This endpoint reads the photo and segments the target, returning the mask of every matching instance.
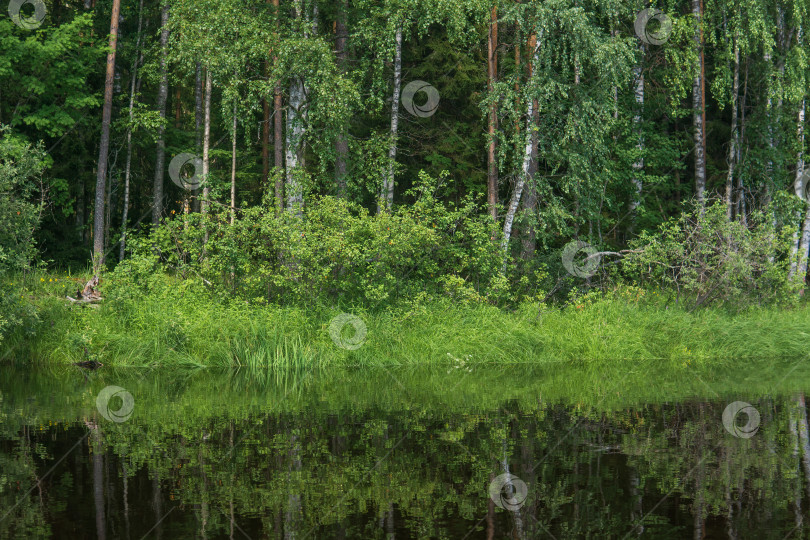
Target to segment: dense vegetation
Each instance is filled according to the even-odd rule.
[[[20,15],[0,18],[0,333],[14,329],[16,345],[54,325],[70,359],[108,349],[133,350],[126,338],[152,344],[152,356],[218,354],[195,320],[285,319],[297,330],[278,339],[265,336],[268,351],[241,353],[236,343],[255,341],[235,331],[218,335],[232,346],[224,364],[246,357],[277,358],[277,349],[318,348],[313,333],[342,311],[364,314],[382,346],[374,353],[403,358],[424,346],[418,328],[478,320],[480,338],[459,337],[486,350],[487,321],[520,324],[549,305],[567,306],[563,312],[573,326],[578,309],[635,325],[622,349],[558,348],[552,357],[675,356],[675,339],[643,337],[657,310],[691,336],[707,309],[720,330],[734,328],[733,314],[745,313],[751,326],[739,332],[739,343],[705,346],[704,358],[742,351],[743,337],[761,329],[768,309],[796,308],[793,313],[774,315],[766,326],[778,335],[776,318],[799,319],[810,247],[810,175],[804,175],[808,7],[803,1],[667,1],[655,13],[618,0],[481,1],[449,2],[445,0],[89,1],[28,3]],[[92,273],[100,274],[105,303],[96,313],[78,313],[64,304]],[[409,320],[417,326],[411,344],[397,349],[395,328]],[[527,335],[523,355],[543,357],[542,334]],[[612,316],[627,307],[626,295],[644,296],[643,305],[626,320]],[[785,340],[771,354],[793,354],[807,343]],[[489,360],[503,359],[506,343],[490,342]],[[58,290],[40,288],[31,296],[38,280],[63,279]],[[149,312],[174,322],[139,326]]]

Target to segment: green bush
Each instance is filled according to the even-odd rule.
[[[29,269],[36,252],[33,233],[39,223],[41,206],[33,202],[37,186],[34,179],[40,175],[45,168],[48,158],[41,146],[32,146],[19,137],[11,134],[7,127],[0,126],[0,282],[0,341],[9,329],[21,325],[25,318],[34,316],[34,312],[21,296],[18,288],[8,282],[8,276],[13,272],[23,272]]]
[[[243,208],[235,222],[230,224],[228,207],[212,205],[207,215],[197,214],[170,219],[147,235],[133,238],[128,245],[134,255],[115,269],[114,279],[125,279],[139,289],[148,290],[155,277],[169,269],[176,276],[207,285],[213,293],[235,295],[253,301],[290,305],[317,305],[352,304],[373,307],[418,297],[447,297],[464,303],[502,300],[503,279],[499,277],[502,260],[491,221],[470,198],[449,206],[433,197],[437,183],[424,175],[413,192],[414,204],[400,206],[391,213],[371,213],[361,206],[331,196],[309,199],[304,215],[300,217],[288,211],[276,216],[272,204]]]
[[[747,226],[738,221],[726,219],[726,206],[721,200],[701,211],[697,210],[685,213],[663,225],[654,233],[644,233],[631,244],[633,250],[622,262],[621,267],[626,277],[637,280],[641,284],[671,292],[676,300],[691,308],[715,303],[740,310],[754,303],[761,304],[791,302],[796,301],[799,283],[789,278],[791,236],[794,230],[787,227],[776,231],[772,216],[763,212],[754,212],[749,216]]]

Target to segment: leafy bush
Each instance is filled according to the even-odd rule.
[[[33,147],[20,138],[12,135],[8,129],[0,126],[0,279],[5,280],[11,272],[27,271],[36,252],[33,234],[39,222],[41,205],[32,202],[36,185],[32,180],[41,174],[46,165],[47,155],[40,146]],[[10,329],[20,324],[25,317],[32,315],[31,311],[21,299],[16,287],[4,282],[0,287],[0,339]]]
[[[644,233],[631,244],[634,250],[622,262],[622,270],[629,276],[638,280],[641,284],[658,286],[673,293],[677,301],[683,301],[689,308],[716,303],[742,308],[753,303],[784,302],[796,298],[797,283],[789,279],[791,228],[784,228],[777,231],[770,216],[762,212],[752,213],[747,225],[727,219],[725,203],[718,201],[701,212],[695,210],[665,224],[655,233]]]
[[[373,214],[361,206],[334,197],[310,198],[303,218],[287,211],[276,217],[272,204],[243,208],[234,223],[229,223],[229,208],[214,203],[206,216],[198,214],[170,219],[146,236],[135,238],[129,244],[134,256],[116,269],[117,278],[126,277],[138,286],[147,288],[156,275],[167,269],[179,276],[209,285],[212,291],[238,295],[254,301],[291,305],[346,304],[376,306],[423,295],[436,295],[467,303],[499,300],[501,256],[490,220],[469,197],[457,205],[447,205],[434,198],[439,183],[423,174],[421,181],[412,191],[414,204],[400,206],[391,213]]]

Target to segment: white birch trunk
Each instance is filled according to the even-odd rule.
[[[232,159],[231,182],[231,188],[230,192],[231,200],[231,207],[230,224],[233,225],[235,220],[236,185],[236,162],[237,140],[237,105],[235,100],[233,107],[232,144]]]
[[[524,149],[524,156],[521,171],[518,177],[515,188],[506,213],[504,224],[502,246],[504,253],[504,265],[506,262],[507,252],[514,219],[520,200],[525,185],[528,177],[532,154],[533,110],[533,100],[528,98],[527,113],[527,119],[526,141]]]
[[[290,83],[288,108],[287,112],[285,156],[286,164],[286,180],[287,208],[301,215],[303,203],[303,187],[300,181],[298,169],[300,154],[304,132],[301,110],[304,98],[304,87],[300,77],[294,77]]]
[[[801,282],[805,283],[805,275],[807,267],[806,259],[807,243],[804,239],[806,233],[810,236],[810,224],[806,217],[802,224],[801,235],[798,230],[794,233],[791,251],[791,262],[789,272],[789,278],[794,278],[798,269]],[[795,175],[795,189],[800,193],[806,193],[807,186],[803,186],[804,158],[803,160],[804,137],[805,102],[802,98],[799,108],[797,120],[797,138],[799,145]],[[797,37],[797,46],[802,47],[802,29],[799,25]],[[797,222],[800,218],[801,214],[799,211],[796,216]],[[809,204],[806,213],[810,213],[810,206]]]
[[[211,116],[211,100],[212,82],[210,69],[206,67],[205,80],[204,113],[203,142],[203,161],[202,165],[203,199],[201,202],[201,212],[204,217],[207,216],[209,203],[208,199],[210,192],[209,180],[208,177],[210,169],[210,138]],[[204,237],[204,243],[208,242],[208,228],[203,219],[205,228]]]
[[[165,119],[167,95],[168,91],[168,40],[169,32],[168,23],[169,7],[167,3],[162,9],[161,15],[160,54],[160,80],[157,101],[157,109],[162,121]],[[155,226],[159,224],[163,214],[163,182],[165,171],[165,151],[164,126],[162,122],[158,130],[153,188],[153,198],[152,221]]]
[[[697,201],[701,208],[705,207],[706,166],[704,133],[705,135],[704,116],[703,89],[704,88],[702,18],[702,0],[692,0],[692,11],[696,24],[694,44],[697,53],[697,62],[695,68],[696,73],[693,82],[693,120],[695,147],[695,177]]]
[[[643,61],[645,50],[643,43],[640,45],[641,55],[641,59],[637,65],[633,68],[635,83],[636,81],[634,92],[637,110],[633,118],[633,123],[637,138],[637,149],[639,152],[639,159],[633,164],[633,168],[636,175],[632,180],[636,190],[635,196],[630,205],[631,217],[635,219],[636,212],[639,205],[642,189],[642,182],[640,174],[644,167],[644,161],[642,155],[644,148],[644,143],[642,129],[642,123],[644,104],[645,91],[644,84]]]
[[[737,35],[734,38],[734,53],[733,84],[731,100],[732,104],[731,135],[730,145],[728,155],[728,168],[726,182],[727,219],[731,221],[733,212],[733,186],[739,136],[738,131],[738,104],[739,82],[739,47]]]
[[[386,211],[391,209],[393,203],[394,189],[394,177],[397,149],[398,117],[401,82],[401,53],[402,31],[401,26],[397,28],[395,39],[394,78],[394,87],[392,99],[390,139],[390,145],[388,155],[388,168],[385,172],[382,185],[382,189],[378,206],[378,212]]]

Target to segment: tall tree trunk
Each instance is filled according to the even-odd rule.
[[[283,211],[284,199],[284,193],[283,176],[285,164],[284,161],[284,147],[282,111],[283,106],[282,101],[282,94],[280,84],[276,84],[274,91],[274,164],[276,169],[275,184],[276,212],[279,214]],[[273,0],[274,12],[276,16],[276,31],[278,34],[279,28],[279,0]],[[273,61],[276,66],[278,63],[278,57],[274,55]]]
[[[200,62],[197,62],[195,72],[195,152],[199,154],[202,150],[203,105],[203,86],[202,67]],[[195,187],[192,191],[192,211],[197,212],[201,212],[200,197],[200,192],[199,187]]]
[[[236,206],[235,207],[236,199],[236,173],[237,151],[237,104],[235,100],[233,107],[232,141],[232,164],[231,177],[230,204],[231,208],[230,223],[232,226],[235,220]]]
[[[498,173],[496,151],[497,107],[494,99],[489,108],[488,125],[488,135],[489,141],[487,159],[487,196],[489,212],[494,222],[497,220],[498,186]],[[487,59],[487,87],[491,100],[494,96],[497,73],[497,43],[498,37],[497,6],[493,6],[491,10],[488,36]]]
[[[299,76],[294,76],[290,82],[286,132],[286,181],[287,209],[292,210],[297,214],[301,213],[303,201],[303,187],[300,182],[299,168],[304,130],[301,116],[304,98],[304,86]]]
[[[728,156],[728,168],[726,182],[726,189],[727,219],[731,221],[733,214],[733,210],[734,204],[733,195],[735,164],[737,156],[737,148],[739,144],[738,121],[739,68],[740,66],[739,43],[737,34],[733,37],[734,59],[732,93],[731,97],[732,115],[730,130],[731,134]]]
[[[772,193],[774,188],[773,173],[774,169],[773,158],[775,151],[773,107],[772,92],[772,75],[773,65],[771,52],[769,50],[764,53],[764,61],[768,69],[768,83],[766,89],[767,94],[766,107],[767,127],[768,137],[767,135],[769,153],[766,168],[766,182],[763,206],[770,206],[772,199]],[[770,213],[775,226],[775,214],[771,208]]]
[[[132,135],[131,126],[127,130],[127,149],[125,170],[124,191],[119,259],[122,262],[125,254],[126,237],[130,189],[132,146]],[[144,1],[140,0],[139,5],[138,26],[135,50],[135,59],[132,66],[131,73],[130,95],[129,106],[129,114],[130,126],[132,122],[134,112],[134,100],[139,63],[142,59],[141,46],[141,39],[143,8]]]
[[[263,189],[268,185],[270,174],[270,153],[269,149],[270,139],[270,123],[271,117],[270,110],[270,106],[267,98],[262,98],[262,116],[263,120],[262,125],[262,180],[261,184]]]
[[[382,212],[391,209],[393,203],[394,189],[394,175],[398,141],[397,137],[398,133],[398,118],[401,84],[401,57],[402,29],[401,24],[397,28],[395,36],[395,49],[393,83],[394,83],[390,123],[390,137],[387,169],[384,176],[378,206],[378,212]]]
[[[348,8],[348,0],[339,0],[337,4],[337,15],[335,23],[335,52],[337,65],[341,72],[345,73],[347,66],[347,53],[346,49],[347,35],[346,21]],[[342,126],[340,132],[337,136],[335,142],[336,161],[335,164],[335,179],[337,196],[343,199],[346,195],[346,182],[348,151],[348,139],[346,131],[346,126]]]
[[[208,176],[210,169],[210,139],[211,117],[211,102],[212,80],[210,68],[206,67],[205,72],[204,122],[203,137],[203,162],[202,166],[203,198],[201,202],[201,210],[203,217],[207,217],[209,203],[208,199],[210,192],[210,185]],[[208,228],[204,218],[204,226],[205,227],[204,238],[204,243],[208,242]]]
[[[507,210],[504,222],[502,246],[501,246],[504,253],[504,268],[508,259],[508,248],[511,235],[513,221],[519,204],[522,192],[529,176],[532,156],[532,138],[533,131],[532,126],[534,121],[534,108],[535,100],[531,99],[527,99],[527,125],[523,155],[523,161],[521,171],[518,175],[515,188]],[[536,46],[532,52],[532,63],[536,65],[538,57],[538,51]]]
[[[117,48],[118,26],[120,11],[120,0],[113,0],[110,29],[109,51],[107,57],[104,99],[102,115],[102,124],[96,182],[93,231],[94,239],[93,262],[94,272],[98,272],[104,262],[104,208],[106,185],[107,165],[110,137],[110,130],[114,81],[116,52]]]
[[[301,182],[301,175],[303,171],[299,171],[303,155],[303,141],[305,132],[303,123],[305,92],[305,84],[300,75],[294,75],[291,79],[289,89],[289,99],[287,111],[286,142],[286,181],[287,209],[299,216],[302,215],[303,205],[303,186]],[[296,19],[305,18],[303,0],[295,0],[294,15]],[[306,38],[306,30],[303,34]]]
[[[86,211],[85,213],[86,205],[86,188],[84,175],[82,173],[79,177],[77,191],[77,200],[76,225],[78,233],[78,239],[83,246],[86,241],[86,237],[85,233],[86,227]]]
[[[706,169],[706,160],[705,153],[706,149],[705,136],[705,73],[703,28],[703,5],[702,0],[692,0],[692,10],[696,25],[695,29],[694,46],[697,53],[697,64],[694,68],[696,72],[693,83],[693,120],[695,147],[695,180],[697,200],[701,210],[705,207]]]
[[[640,58],[638,63],[634,66],[633,70],[635,85],[634,93],[636,108],[633,118],[633,125],[637,141],[636,147],[639,154],[638,159],[633,163],[635,194],[629,205],[631,214],[631,232],[634,228],[638,207],[640,203],[642,190],[643,187],[641,177],[644,166],[644,161],[643,154],[644,150],[643,127],[643,119],[645,92],[645,82],[643,68],[644,61],[646,54],[646,48],[642,41],[639,45]]]
[[[746,59],[742,98],[739,107],[740,112],[739,133],[738,143],[736,146],[736,157],[737,179],[735,207],[740,223],[747,228],[747,208],[744,187],[743,171],[741,170],[742,162],[742,149],[746,144],[746,108],[748,85],[748,72],[749,64],[748,59]]]
[[[789,272],[789,277],[794,277],[797,271],[802,283],[805,282],[806,267],[806,243],[804,240],[805,231],[808,231],[808,215],[810,215],[810,204],[808,202],[805,220],[802,224],[801,230],[794,233],[791,251],[791,262]],[[795,176],[794,182],[797,192],[807,194],[807,186],[804,185],[804,169],[805,163],[803,158],[804,138],[804,126],[806,102],[803,95],[799,106],[796,131],[799,150],[798,149]],[[802,45],[802,29],[799,25],[797,37],[797,44],[800,49]],[[801,213],[797,211],[796,220],[800,219]],[[800,249],[804,245],[805,249]]]
[[[168,89],[168,68],[167,64],[169,28],[168,27],[169,5],[165,4],[161,9],[160,62],[160,80],[157,99],[157,108],[161,121],[165,120]],[[163,187],[165,156],[165,141],[164,136],[165,128],[162,122],[158,128],[153,191],[152,224],[157,226],[162,219],[163,211]]]
[[[530,161],[529,166],[524,207],[531,215],[533,220],[537,220],[538,206],[537,176],[538,166],[538,132],[534,129],[530,130],[531,142]],[[536,228],[534,223],[530,223],[527,227],[525,237],[523,241],[523,248],[522,259],[527,260],[533,256],[536,249]],[[539,105],[537,100],[533,98],[531,126],[537,127],[539,123]],[[528,38],[528,50],[530,54],[534,51],[536,44],[536,35],[533,31]],[[527,67],[527,87],[531,84],[532,74],[532,65],[530,61]]]

